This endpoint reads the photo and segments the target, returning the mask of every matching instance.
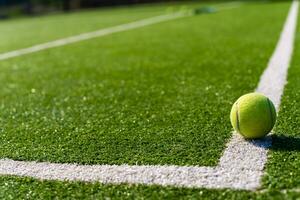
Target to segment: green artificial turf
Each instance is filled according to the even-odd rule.
[[[216,7],[214,8],[230,6],[230,2],[219,3],[215,1],[204,2],[190,1],[184,2],[175,2],[156,4],[121,7],[86,10],[68,13],[39,16],[6,20],[0,20],[0,53],[28,47],[34,45],[83,33],[97,30],[135,21],[160,15],[169,14],[180,11],[187,10],[185,11],[191,10],[194,8],[202,8],[206,5],[211,5]]]
[[[73,12],[66,14],[57,14],[27,18],[23,18],[8,20],[4,20],[0,21],[0,37],[1,41],[0,46],[0,52],[4,52],[27,47],[37,44],[49,41],[96,30],[130,22],[140,20],[140,19],[152,17],[169,13],[168,8],[172,8],[172,11],[179,11],[182,6],[180,3],[168,4],[157,4],[126,7],[97,9],[77,12]],[[199,3],[193,3],[189,2],[187,9],[196,5],[202,5]]]
[[[228,117],[231,105],[238,96],[254,90],[274,48],[289,7],[288,2],[274,4],[252,5],[217,13],[192,17],[164,23],[50,50],[5,61],[0,62],[0,81],[2,88],[0,92],[0,156],[21,160],[35,160],[57,162],[98,163],[119,164],[168,164],[191,165],[215,165],[227,141],[231,135],[231,129]],[[297,58],[300,53],[299,44],[300,36],[297,32],[297,44],[293,62],[289,74],[289,81],[283,98],[268,165],[262,188],[256,192],[225,190],[194,189],[137,185],[108,185],[77,182],[41,181],[29,178],[0,176],[0,199],[7,199],[147,199],[299,199],[299,140],[299,101],[299,62]]]
[[[156,199],[154,200],[163,199],[195,199],[220,200],[227,199],[246,200],[253,199],[270,200],[268,199],[280,200],[299,199],[299,193],[292,190],[269,190],[252,192],[250,191],[228,190],[230,189],[223,190],[199,189],[179,188],[155,186],[135,185],[128,185],[124,184],[120,185],[107,185],[96,183],[95,184],[78,182],[39,181],[29,178],[21,178],[2,176],[0,179],[0,198],[3,199]]]
[[[67,163],[102,164],[143,164],[216,165],[224,147],[231,135],[232,129],[228,118],[232,103],[241,95],[254,90],[265,67],[273,51],[289,7],[288,3],[249,5],[211,15],[194,16],[133,30],[12,59],[0,63],[0,83],[3,87],[0,91],[0,156],[20,160],[35,160]]]
[[[300,53],[300,28],[298,24],[295,44],[294,57],[289,70],[288,82],[285,88],[278,119],[275,131],[275,135],[273,137],[273,144],[269,156],[267,168],[267,174],[264,180],[265,185],[273,189],[287,189],[291,188],[298,189],[300,186],[300,115],[300,75],[300,63],[299,59]],[[300,189],[298,195],[300,198]],[[298,21],[299,23],[300,18],[299,16]]]

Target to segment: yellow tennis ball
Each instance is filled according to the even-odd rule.
[[[263,95],[259,93],[250,93],[240,97],[233,105],[231,110],[230,117],[233,128],[245,138],[248,139],[255,139],[262,138],[270,132],[274,126],[276,121],[276,111],[274,105],[270,99]]]

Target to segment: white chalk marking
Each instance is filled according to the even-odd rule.
[[[170,14],[158,16],[124,24],[102,29],[95,31],[81,34],[48,42],[36,45],[30,47],[3,53],[0,54],[0,61],[36,52],[56,47],[58,47],[74,43],[86,40],[104,36],[119,32],[130,30],[158,23],[184,17],[191,16],[193,12],[186,12],[178,12]],[[218,10],[222,10],[231,9],[239,7],[243,3],[239,2],[228,2],[230,3],[219,4]]]
[[[221,158],[218,166],[214,167],[182,166],[150,166],[110,165],[88,165],[66,164],[59,164],[44,162],[15,161],[8,159],[0,159],[0,174],[32,177],[45,180],[57,180],[80,181],[96,182],[117,184],[121,183],[142,184],[146,184],[150,185],[155,184],[167,186],[206,188],[227,188],[253,190],[260,187],[260,183],[267,157],[268,148],[271,144],[271,137],[267,137],[263,140],[247,141],[235,133]],[[298,13],[298,1],[293,1],[291,8],[279,41],[267,67],[262,76],[260,82],[256,91],[266,94],[274,103],[278,111],[286,80],[287,73],[293,50],[294,37]]]
[[[115,33],[134,29],[162,22],[184,17],[189,16],[187,13],[183,12],[178,12],[176,13],[158,16],[137,21],[133,22],[112,27],[101,29],[97,31],[86,33],[57,40],[41,44],[36,45],[26,48],[12,51],[0,54],[0,60],[5,60],[11,58],[20,56],[48,49],[78,42],[90,39],[107,35]]]

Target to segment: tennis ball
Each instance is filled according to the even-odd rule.
[[[245,138],[248,139],[256,139],[261,138],[267,135],[272,129],[275,123],[276,119],[276,111],[274,106],[270,99],[263,95],[259,93],[250,93],[240,97],[233,105],[231,110],[230,117],[233,128]]]

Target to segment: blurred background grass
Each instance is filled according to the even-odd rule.
[[[37,15],[54,12],[66,12],[74,10],[82,9],[87,8],[92,8],[110,6],[114,6],[129,5],[146,3],[169,2],[176,2],[173,0],[0,0],[0,19],[4,19],[21,16],[26,15]],[[186,0],[176,0],[181,2],[188,1]]]
[[[113,6],[128,6],[137,4],[141,4],[160,3],[158,2],[166,3],[170,3],[170,4],[178,2],[216,2],[231,1],[229,0],[0,0],[0,20],[5,19],[23,16],[26,15],[38,15],[56,12],[67,12],[75,10],[91,8]],[[270,1],[268,0],[261,0],[260,2]],[[244,1],[254,1],[252,0],[241,0]]]

